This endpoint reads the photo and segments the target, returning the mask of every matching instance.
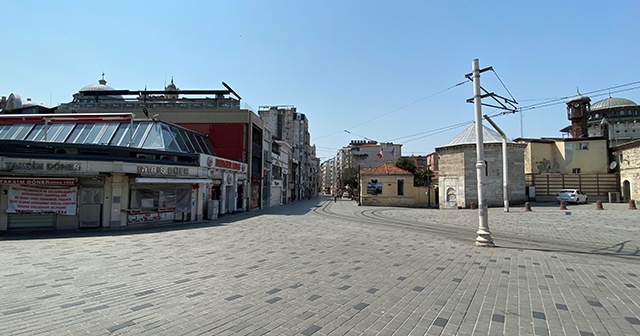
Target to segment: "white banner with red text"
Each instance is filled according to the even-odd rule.
[[[63,215],[76,215],[77,211],[77,187],[36,187],[17,185],[11,185],[8,191],[8,202],[7,213],[55,213]]]

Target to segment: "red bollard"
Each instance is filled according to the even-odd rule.
[[[530,204],[530,202],[525,202],[524,212],[525,210],[525,212],[532,211]]]
[[[637,210],[635,202],[636,201],[632,199],[632,200],[629,201],[629,210]]]
[[[559,210],[567,210],[566,204],[568,203],[566,201],[562,201],[560,202],[560,206]]]
[[[475,209],[476,209],[475,203],[474,202],[470,202],[470,209],[474,210]]]
[[[604,210],[602,203],[602,201],[598,200],[596,203],[596,210]]]

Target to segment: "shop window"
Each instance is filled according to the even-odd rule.
[[[572,171],[573,174],[580,174],[581,169],[579,168],[573,168]]]
[[[588,143],[576,143],[576,150],[588,150]]]
[[[183,187],[179,186],[164,186],[160,185],[156,186],[150,185],[145,185],[142,187],[132,189],[130,205],[130,208],[135,209],[147,210],[168,209],[174,209],[181,212],[191,212],[191,187],[190,185]]]

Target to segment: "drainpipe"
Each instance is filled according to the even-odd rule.
[[[504,208],[504,212],[509,212],[508,187],[508,170],[507,147],[507,138],[504,132],[491,120],[489,116],[485,114],[483,116],[493,127],[501,136],[502,138],[503,174],[503,192]]]

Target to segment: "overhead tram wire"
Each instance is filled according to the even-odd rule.
[[[358,127],[393,113],[410,106],[422,101],[428,99],[457,87],[463,85],[471,80],[466,80],[456,84],[425,97],[390,111],[373,118],[352,126],[344,130],[345,131]],[[312,141],[329,137],[342,133],[344,131],[341,131],[312,139]]]
[[[468,123],[470,122],[467,121],[463,122],[434,129],[409,135],[404,136],[388,140],[387,142],[393,142],[393,141],[405,139],[423,135],[429,136],[435,134],[439,134],[439,133],[453,129],[464,126],[470,124]]]
[[[494,68],[492,67],[491,69],[494,74],[499,81],[502,85],[503,87],[507,92],[513,101],[516,102],[516,100],[511,93],[504,83],[498,75]]]
[[[345,133],[351,134],[361,138],[368,141],[373,141],[377,142],[377,140],[373,140],[373,139],[356,134],[347,130],[344,130]]]
[[[464,126],[472,124],[475,121],[467,121],[427,131],[392,139],[388,140],[389,143],[397,140],[406,139],[403,143],[406,143],[418,140],[434,135],[438,134]],[[571,97],[566,96],[564,97],[550,99],[537,104],[534,104],[518,108],[518,111],[529,110],[542,107],[546,107],[563,103]],[[606,94],[622,92],[640,89],[640,86],[622,90],[610,91],[609,90],[633,85],[640,84],[640,81],[637,81],[611,87],[592,91],[585,93],[585,95],[601,92],[608,91]],[[503,116],[507,113],[503,112],[496,112],[488,117],[493,118]],[[511,97],[511,94],[505,86],[505,88]],[[605,94],[595,95],[600,96]]]
[[[442,128],[436,131],[423,135],[403,141],[403,144],[426,138],[430,136],[436,135],[442,133],[466,126],[474,123],[474,121],[468,121],[466,122],[461,123],[454,125],[452,125],[447,128]]]
[[[422,139],[431,136],[446,132],[452,130],[472,124],[476,121],[472,120],[467,121],[458,123],[427,131],[410,135],[388,140],[388,142],[392,142],[395,140],[404,139],[408,138],[408,140],[403,141],[403,144],[406,143]],[[503,112],[497,112],[488,116],[491,118],[500,117],[506,114]]]
[[[615,90],[624,87],[640,84],[640,81],[637,81],[605,88],[583,93],[583,95],[592,95],[596,93],[607,92],[603,94],[598,94],[593,97],[596,97],[606,95],[608,95],[612,93],[616,93],[634,90],[640,88],[640,86],[638,86],[621,90]],[[520,107],[518,111],[525,111],[556,105],[561,103],[565,103],[567,99],[571,98],[571,95],[562,97],[551,99],[538,103]],[[616,91],[610,91],[614,90]]]

